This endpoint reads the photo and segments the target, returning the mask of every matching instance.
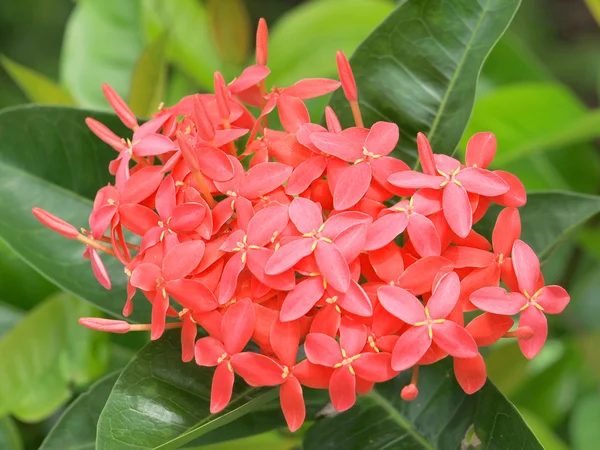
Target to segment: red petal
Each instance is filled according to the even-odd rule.
[[[341,173],[337,181],[333,195],[335,209],[339,211],[350,208],[355,205],[362,199],[369,188],[371,181],[371,166],[366,163],[359,163],[347,167]]]
[[[206,208],[201,203],[186,203],[176,206],[173,210],[172,217],[167,227],[175,231],[192,231],[201,226],[207,212]]]
[[[372,265],[375,272],[380,279],[388,283],[393,281],[397,281],[398,277],[404,272],[404,265],[400,249],[394,242],[390,242],[388,245],[376,251],[371,251],[368,255],[370,264]]]
[[[292,291],[288,293],[281,307],[280,317],[283,322],[288,322],[298,319],[303,316],[312,309],[322,296],[324,292],[323,278],[319,276],[310,277],[300,282]]]
[[[498,216],[492,235],[492,240],[494,252],[506,256],[510,255],[514,242],[520,237],[521,231],[521,225],[519,212],[516,208],[510,207],[502,210]]]
[[[503,206],[510,207],[519,207],[525,205],[527,197],[524,185],[516,176],[508,172],[500,171],[498,170],[493,172],[504,180],[509,185],[510,189],[507,193],[496,197],[492,197],[490,200]]]
[[[277,104],[279,113],[280,122],[285,130],[290,133],[296,133],[302,125],[310,122],[310,118],[308,110],[300,98],[293,96],[284,94],[279,96]]]
[[[397,125],[393,123],[380,121],[373,124],[363,146],[369,151],[375,154],[385,156],[392,152],[396,145],[399,139],[399,129]]]
[[[291,203],[289,207],[289,215],[290,219],[294,224],[300,233],[305,234],[319,229],[323,222],[322,212],[318,205],[310,200],[300,197],[296,197]]]
[[[240,194],[247,198],[257,198],[263,196],[281,186],[289,177],[292,172],[292,167],[281,163],[273,162],[265,162],[256,165],[249,170],[240,188]]]
[[[316,155],[304,161],[294,169],[289,179],[285,188],[285,192],[289,195],[298,195],[308,189],[314,180],[321,178],[327,166],[328,161],[324,156]]]
[[[478,352],[477,346],[473,338],[464,328],[452,321],[448,320],[433,325],[433,340],[443,351],[455,357],[462,358],[472,358],[477,356]]]
[[[434,175],[429,175],[414,171],[401,171],[392,175],[388,179],[389,183],[395,186],[405,188],[423,188],[440,189],[441,183],[445,181],[445,177]]]
[[[510,317],[503,315],[499,315],[485,312],[474,319],[466,326],[466,329],[473,338],[479,347],[491,345],[499,340],[513,326],[514,322]]]
[[[458,300],[460,292],[460,281],[458,275],[454,272],[450,272],[441,277],[431,297],[427,303],[427,307],[432,318],[437,319],[446,318],[454,308]]]
[[[341,321],[341,313],[336,309],[334,305],[327,304],[327,305],[321,308],[313,318],[310,328],[310,333],[321,333],[333,337],[337,336]]]
[[[160,155],[166,153],[175,149],[175,143],[169,138],[159,134],[152,134],[145,136],[137,143],[133,145],[133,153],[137,156],[143,156],[141,157]]]
[[[203,146],[199,148],[198,155],[198,163],[203,174],[212,180],[217,181],[227,181],[234,177],[234,168],[228,156],[222,150],[207,146]]]
[[[431,256],[439,256],[441,251],[441,241],[434,224],[426,217],[420,214],[412,214],[408,222],[407,230],[410,240],[418,254],[422,257]]]
[[[372,217],[364,213],[356,211],[347,211],[345,212],[338,213],[329,216],[322,231],[322,235],[330,239],[337,241],[338,236],[345,231],[356,226],[361,225],[365,226],[365,231],[372,221]]]
[[[243,252],[237,252],[227,262],[223,270],[221,281],[219,287],[218,300],[220,304],[224,304],[228,302],[232,299],[237,287],[238,282],[238,278],[245,266],[245,262],[243,262]]]
[[[512,260],[513,266],[519,285],[520,290],[529,294],[532,295],[536,292],[538,280],[540,276],[540,266],[539,261],[533,250],[524,242],[520,240],[516,240],[513,246],[512,253]]]
[[[303,79],[297,82],[292,86],[287,88],[284,90],[285,94],[303,99],[307,99],[321,96],[334,91],[342,84],[338,81],[324,78],[310,78],[306,79]]]
[[[131,129],[136,129],[138,126],[137,121],[135,116],[124,100],[119,96],[113,88],[108,85],[105,82],[102,86],[103,93],[110,105],[123,123],[127,127]]]
[[[124,190],[121,194],[121,203],[139,203],[154,193],[158,188],[163,180],[163,174],[160,166],[152,166],[148,167],[144,167],[138,171],[132,174],[125,184]]]
[[[222,363],[217,366],[213,377],[211,395],[210,412],[213,414],[218,413],[226,407],[231,399],[234,381],[234,373],[228,369],[228,363]]]
[[[307,358],[296,365],[293,370],[294,376],[305,386],[316,389],[327,389],[329,385],[329,381],[333,372],[332,368],[311,363]]]
[[[464,246],[452,246],[444,252],[443,256],[452,262],[456,268],[474,267],[478,268],[490,266],[495,260],[495,254],[476,248]]]
[[[398,280],[398,285],[404,289],[412,291],[414,295],[421,295],[432,290],[434,278],[440,272],[447,272],[453,269],[452,263],[447,259],[440,256],[423,257],[409,266],[400,276]]]
[[[322,275],[333,288],[341,292],[345,292],[349,289],[350,283],[350,271],[347,263],[343,255],[335,244],[331,244],[324,241],[319,241],[314,253],[317,264]]]
[[[459,186],[451,182],[444,187],[442,200],[444,216],[450,227],[459,237],[465,238],[470,232],[472,225],[472,211],[468,195],[464,188]]]
[[[144,206],[136,204],[128,204],[120,206],[119,210],[120,220],[123,226],[135,234],[142,236],[151,228],[158,225],[159,217],[155,212]]]
[[[423,133],[419,132],[417,134],[417,143],[419,158],[424,174],[434,175],[438,174],[437,173],[436,164],[432,150],[429,142],[426,136]]]
[[[296,431],[303,425],[306,415],[306,410],[303,397],[301,385],[297,378],[289,376],[285,383],[281,385],[280,392],[280,404],[289,429],[292,433]]]
[[[273,251],[265,248],[261,248],[259,249],[253,249],[247,253],[247,266],[254,276],[262,283],[272,289],[287,291],[294,289],[295,285],[295,275],[292,268],[277,275],[269,275],[265,274],[264,269],[269,259],[274,253]]]
[[[545,286],[537,296],[537,303],[544,308],[544,312],[547,314],[558,314],[562,312],[570,301],[569,295],[565,289],[560,286],[554,285]]]
[[[93,272],[97,280],[105,289],[110,290],[111,288],[111,283],[109,275],[100,257],[95,249],[90,249],[90,258]]]
[[[274,233],[280,234],[287,225],[289,217],[288,212],[288,207],[281,205],[273,205],[258,211],[248,224],[248,243],[253,245],[264,246],[276,235]]]
[[[194,357],[195,353],[195,341],[197,333],[197,325],[191,321],[189,316],[184,316],[182,319],[181,344],[182,348],[182,358],[183,362],[187,362],[191,361]]]
[[[333,406],[337,411],[341,412],[347,410],[353,406],[356,401],[356,378],[350,371],[348,366],[343,366],[334,370],[329,383],[330,398]]]
[[[455,178],[462,183],[465,189],[470,192],[490,197],[496,196],[504,194],[509,191],[509,186],[504,180],[494,173],[484,169],[473,167],[468,167],[459,171]]]
[[[361,286],[353,280],[351,280],[349,289],[346,293],[340,294],[337,302],[344,310],[361,317],[370,317],[373,312],[373,308],[371,302]]]
[[[423,326],[419,327],[411,327],[400,336],[394,347],[392,355],[392,368],[396,371],[402,371],[413,367],[425,354],[430,347],[432,342],[428,333],[428,327]]]
[[[232,355],[241,352],[252,336],[254,332],[255,322],[255,315],[253,303],[250,299],[247,298],[239,300],[229,307],[223,316],[221,327],[224,346],[228,354]]]
[[[166,316],[167,311],[169,307],[169,301],[168,297],[163,296],[162,291],[157,291],[152,303],[151,335],[151,339],[155,340],[161,337],[163,333],[165,328]]]
[[[496,314],[507,315],[514,315],[525,305],[527,301],[525,297],[519,293],[507,293],[503,288],[497,287],[485,287],[474,292],[469,299],[474,305],[482,310]]]
[[[265,267],[265,273],[268,275],[277,275],[291,268],[303,258],[311,254],[312,252],[313,239],[301,238],[289,242],[278,249],[269,260]]]
[[[304,346],[307,357],[311,363],[332,367],[343,360],[339,344],[332,337],[319,333],[311,333],[307,335]]]
[[[481,132],[473,135],[469,140],[466,147],[466,162],[467,166],[476,166],[484,169],[490,165],[496,153],[497,142],[494,134],[490,132]]]
[[[352,362],[352,366],[355,371],[357,376],[363,379],[373,382],[382,382],[387,381],[395,377],[399,373],[391,368],[391,354],[387,353],[362,353],[358,359]]]
[[[380,249],[392,241],[405,230],[409,222],[407,214],[400,212],[402,213],[392,213],[384,215],[372,223],[369,227],[364,250],[369,251]]]
[[[382,306],[392,315],[411,325],[426,320],[426,316],[424,310],[424,306],[416,297],[400,287],[392,286],[382,286],[377,291],[378,298]]]
[[[289,367],[294,366],[296,359],[300,338],[300,324],[297,322],[283,322],[276,317],[272,323],[269,335],[270,344],[274,352],[281,362]]]
[[[329,155],[332,155],[346,162],[353,162],[362,157],[362,143],[353,141],[346,137],[342,134],[338,134],[326,132],[314,132],[310,134],[310,141],[321,151]]]
[[[217,301],[212,291],[200,281],[193,279],[180,279],[167,282],[167,292],[179,303],[186,308],[199,313],[211,311],[216,309],[218,305]]]
[[[282,367],[269,357],[260,354],[249,352],[234,354],[231,359],[231,364],[235,372],[244,378],[247,384],[251,386],[274,386],[282,383],[286,380],[282,377],[283,371]]]
[[[487,379],[485,362],[482,356],[479,354],[473,358],[454,358],[454,370],[456,379],[463,390],[468,394],[473,394],[483,387]]]
[[[145,291],[154,291],[157,287],[157,280],[162,279],[162,273],[160,268],[154,264],[150,263],[142,263],[133,270],[130,280],[131,285]]]
[[[195,241],[188,241],[177,245],[170,250],[165,256],[162,265],[163,278],[168,281],[183,278],[190,274],[200,263],[205,251],[205,245],[203,241],[199,240]]]
[[[365,325],[349,319],[345,318],[341,323],[339,332],[340,334],[340,348],[347,352],[347,356],[353,356],[359,354],[366,344],[367,338],[367,330]]]
[[[519,327],[531,327],[534,333],[532,337],[527,340],[519,339],[519,346],[526,358],[531,359],[537,355],[542,348],[546,340],[548,332],[547,321],[543,312],[533,305],[527,308],[520,314]]]
[[[155,198],[155,202],[156,210],[163,220],[165,220],[171,216],[176,205],[176,201],[175,192],[176,194],[175,183],[173,177],[169,175],[163,181],[157,191]]]
[[[270,69],[263,65],[253,65],[245,68],[241,75],[228,85],[232,94],[237,94],[255,86],[269,75]]]
[[[216,366],[218,363],[218,359],[225,353],[225,349],[220,341],[212,337],[203,337],[196,342],[195,347],[195,360],[197,365],[202,366]]]

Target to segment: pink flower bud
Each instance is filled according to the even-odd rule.
[[[268,29],[267,24],[264,18],[260,18],[258,25],[256,37],[256,64],[264,66],[267,64],[268,56]]]
[[[517,339],[522,340],[526,340],[524,341],[531,339],[534,335],[534,331],[531,327],[527,326],[522,326],[524,327],[519,327],[515,330]]]
[[[229,119],[231,112],[229,106],[229,91],[226,84],[224,79],[220,72],[216,71],[214,74],[214,87],[216,99],[217,107],[219,115],[222,119]]]
[[[79,319],[79,323],[84,326],[93,330],[124,334],[130,331],[130,324],[125,321],[91,317],[84,317]]]
[[[335,133],[341,133],[342,129],[341,125],[337,116],[331,107],[327,106],[325,110],[325,115],[328,131]]]
[[[413,384],[409,384],[403,388],[400,395],[403,400],[407,401],[411,401],[415,400],[418,395],[418,388]]]
[[[115,134],[107,127],[103,124],[92,118],[88,117],[85,121],[87,125],[93,133],[103,141],[115,149],[121,151],[127,148],[127,147],[120,137]]]
[[[117,115],[125,126],[133,130],[137,129],[138,127],[137,119],[131,110],[124,101],[108,84],[104,83],[102,87],[103,92],[107,100]]]
[[[355,102],[358,100],[358,96],[356,84],[354,76],[350,65],[346,57],[342,51],[338,51],[336,57],[337,64],[339,77],[342,84],[343,91],[346,97],[349,102]]]
[[[196,155],[195,151],[186,137],[181,131],[178,131],[176,135],[182,155],[190,171],[195,172],[199,172],[200,170],[199,164]]]
[[[205,141],[209,142],[213,140],[215,136],[215,132],[214,128],[206,111],[200,95],[196,94],[194,97],[194,114],[196,122],[196,126],[198,135]]]
[[[427,138],[424,134],[419,132],[417,135],[417,142],[419,158],[422,166],[423,173],[430,175],[437,175],[436,165],[431,147],[429,142]]]
[[[76,239],[79,234],[78,230],[72,225],[68,223],[46,211],[35,206],[32,210],[33,215],[44,225],[50,229],[61,235],[70,239]]]

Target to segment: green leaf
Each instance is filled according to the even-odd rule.
[[[539,440],[545,450],[570,450],[567,446],[556,434],[549,426],[549,425],[536,415],[525,409],[520,408],[519,411],[533,432]]]
[[[349,450],[377,450],[385,448],[452,450],[460,448],[470,430],[474,430],[478,439],[486,449],[499,449],[518,448],[524,450],[543,449],[514,406],[488,381],[482,389],[473,395],[465,395],[454,379],[450,363],[446,361],[434,365],[421,367],[419,377],[419,396],[414,402],[404,402],[399,395],[400,390],[410,382],[410,373],[404,373],[389,382],[377,385],[369,394],[359,397],[356,405],[346,412],[319,420],[306,432],[303,450],[322,450],[343,448]]]
[[[17,428],[13,420],[9,417],[5,417],[0,420],[0,448],[4,450],[23,450],[23,443],[21,437]]]
[[[220,58],[223,62],[238,68],[244,63],[250,50],[254,26],[250,24],[250,17],[243,0],[230,0],[226,2],[219,0],[208,0],[207,5],[207,10],[213,42],[218,52]]]
[[[600,0],[584,0],[590,11],[594,17],[597,23],[600,24]]]
[[[117,153],[92,134],[84,123],[85,117],[91,116],[104,123],[119,135],[127,136],[129,132],[113,115],[61,107],[27,106],[0,111],[0,192],[0,208],[11,213],[0,215],[0,239],[29,264],[56,285],[94,304],[99,308],[119,317],[126,297],[126,278],[121,265],[116,259],[103,256],[113,283],[112,291],[108,291],[98,284],[93,275],[89,262],[81,256],[84,248],[77,242],[68,240],[42,226],[31,214],[31,207],[40,206],[76,226],[87,226],[93,198],[100,187],[112,180],[108,172],[108,163]],[[132,321],[148,320],[149,302],[137,302]]]
[[[144,44],[140,22],[140,0],[82,0],[77,2],[66,27],[60,63],[60,82],[67,86],[73,96],[81,106],[105,109],[109,108],[101,89],[102,83],[107,82],[124,98],[128,98],[131,79],[135,65],[143,51]]]
[[[600,197],[561,191],[549,191],[545,192],[535,192],[528,195],[527,204],[519,209],[522,225],[521,239],[528,243],[536,252],[540,258],[546,257],[553,247],[571,231],[578,226],[582,224],[600,211]],[[486,236],[490,236],[497,216],[501,208],[494,205],[482,220],[475,227]]]
[[[74,101],[67,91],[52,80],[41,74],[14,61],[3,55],[0,55],[0,62],[2,66],[15,82],[32,102],[44,104],[67,105],[73,105]]]
[[[4,303],[0,302],[0,338],[14,326],[18,323],[18,321],[24,316],[23,312],[12,306]]]
[[[165,33],[167,40],[167,56],[178,68],[192,77],[205,88],[212,88],[214,70],[221,70],[221,62],[211,39],[207,13],[203,5],[196,0],[180,0],[175,2],[170,0],[142,0],[142,20],[146,33],[152,40]]]
[[[39,450],[95,450],[95,444],[97,423],[101,412],[118,377],[120,372],[114,372],[104,377],[91,386],[87,391],[79,396],[64,412],[46,437]]]
[[[31,422],[39,421],[50,415],[71,396],[70,387],[72,383],[79,386],[84,385],[95,378],[103,371],[108,359],[106,335],[88,330],[77,323],[78,317],[98,314],[95,309],[75,298],[66,294],[57,294],[41,304],[27,315],[0,340],[0,359],[2,363],[0,371],[0,416],[12,413],[21,420]]]
[[[149,117],[152,113],[157,111],[158,106],[164,99],[166,72],[166,60],[165,56],[166,46],[166,40],[163,36],[159,36],[155,41],[148,45],[136,65],[132,79],[131,92],[129,99],[129,105],[132,111],[137,115],[143,117]]]
[[[214,415],[209,414],[211,383],[214,369],[181,362],[180,330],[173,330],[159,340],[151,343],[141,350],[124,370],[118,380],[101,415],[98,427],[97,450],[175,449],[195,438],[194,445],[214,443],[255,434],[285,426],[277,398],[279,388],[259,388],[249,387],[237,376],[231,403],[224,412]],[[309,405],[324,404],[320,391],[314,398],[306,398]]]
[[[420,131],[428,135],[435,153],[453,154],[458,144],[471,114],[478,75],[487,55],[504,32],[518,8],[520,0],[456,0],[451,2],[442,0],[408,0],[402,4],[359,46],[351,60],[358,87],[362,114],[367,126],[381,119],[399,124],[402,136],[396,154],[410,164],[416,161],[416,134]],[[340,115],[342,122],[348,126],[351,122],[351,113],[342,93],[338,90],[332,98],[331,105]]]
[[[527,83],[504,87],[481,99],[476,104],[460,148],[465,148],[468,138],[473,134],[480,131],[494,131],[498,141],[498,149],[494,162],[495,167],[502,167],[509,162],[537,152],[564,147],[583,142],[588,142],[600,135],[600,111],[589,112],[572,93],[559,84],[545,83]]]
[[[343,50],[349,58],[360,43],[394,8],[394,4],[387,0],[322,0],[317,2],[307,2],[285,14],[272,27],[269,38],[269,58],[268,65],[272,72],[267,82],[280,86],[290,85],[302,78],[337,76],[335,57],[336,50]]]
[[[302,441],[295,435],[279,431],[272,431],[240,439],[237,439],[221,443],[191,448],[188,450],[246,450],[250,449],[273,450],[299,450]]]
[[[600,397],[597,393],[583,398],[575,406],[572,417],[570,421],[569,428],[573,450],[595,450],[600,439],[600,428],[598,425],[598,417],[600,417]]]
[[[510,397],[511,393],[517,389],[525,379],[527,375],[526,370],[528,367],[528,361],[523,355],[516,341],[512,342],[505,342],[496,344],[485,357],[487,374],[489,379],[496,385],[501,392]],[[507,367],[511,367],[511,370],[506,370]]]

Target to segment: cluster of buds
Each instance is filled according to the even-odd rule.
[[[86,122],[92,131],[119,153],[109,167],[116,183],[99,189],[89,221],[90,231],[81,231],[38,207],[33,213],[46,227],[85,244],[85,253],[99,282],[109,290],[111,282],[99,256],[103,252],[121,261],[128,278],[128,292],[123,315],[132,313],[134,295],[139,292],[152,304],[151,324],[130,324],[123,320],[83,318],[79,321],[90,328],[119,333],[150,329],[152,339],[159,339],[166,328],[181,328],[182,360],[215,367],[210,409],[214,414],[228,406],[236,373],[252,386],[280,386],[281,407],[291,431],[299,428],[306,417],[302,386],[329,390],[333,407],[340,412],[351,407],[359,395],[403,371],[412,370],[412,381],[400,394],[407,402],[417,397],[418,367],[452,356],[457,381],[467,394],[479,390],[486,381],[486,368],[478,347],[488,346],[502,338],[516,338],[527,359],[539,353],[548,335],[545,314],[559,314],[570,300],[566,291],[558,286],[545,286],[536,254],[520,238],[519,207],[527,202],[523,185],[512,173],[487,170],[497,146],[493,133],[477,133],[468,142],[465,165],[452,157],[433,153],[426,136],[417,135],[421,172],[410,169],[405,163],[390,156],[400,138],[397,124],[379,121],[366,129],[360,114],[356,84],[346,57],[338,51],[337,58],[340,80],[304,79],[289,87],[267,90],[267,27],[262,19],[258,27],[256,62],[228,85],[218,71],[214,78],[214,94],[189,95],[172,107],[163,107],[142,126],[122,99],[108,85],[103,87],[106,99],[134,136],[124,139],[90,117]],[[352,109],[356,126],[344,130],[331,107],[325,110],[326,127],[311,122],[304,100],[330,93],[341,86]],[[503,206],[490,242],[471,228],[483,216],[492,202]],[[267,121],[275,111],[284,131],[270,129]],[[300,345],[306,358],[297,358]]]

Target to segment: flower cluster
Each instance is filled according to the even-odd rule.
[[[516,338],[525,356],[532,359],[541,349],[548,333],[545,315],[561,313],[570,298],[560,286],[545,286],[536,254],[520,238],[519,208],[527,200],[523,184],[511,173],[488,169],[497,147],[492,133],[478,133],[469,140],[464,164],[449,156],[433,153],[426,136],[417,135],[421,171],[412,170],[403,162],[390,156],[399,140],[398,125],[380,121],[367,128],[362,123],[354,78],[346,57],[338,51],[337,60],[341,83],[330,79],[304,79],[289,87],[267,90],[267,28],[261,20],[257,35],[256,62],[228,85],[218,71],[214,76],[214,94],[189,95],[172,107],[162,107],[142,126],[120,96],[105,84],[103,92],[123,124],[132,130],[132,138],[121,138],[95,119],[87,119],[89,129],[118,152],[109,169],[116,182],[98,190],[87,230],[81,230],[36,207],[33,214],[50,229],[86,244],[85,253],[99,282],[108,290],[112,283],[99,255],[105,253],[120,260],[128,277],[128,294],[122,314],[130,315],[136,292],[152,304],[151,325],[99,318],[82,318],[80,323],[91,328],[119,333],[151,329],[151,339],[159,339],[166,328],[181,328],[182,360],[215,367],[210,412],[216,413],[228,406],[236,373],[252,386],[280,386],[281,406],[290,429],[297,430],[306,418],[302,386],[329,390],[332,406],[340,412],[351,407],[359,395],[411,368],[413,381],[400,392],[405,401],[417,397],[418,367],[452,356],[457,380],[467,394],[479,390],[486,380],[486,368],[478,349],[505,337]],[[304,100],[331,93],[341,86],[350,105],[357,126],[343,129],[331,107],[325,110],[326,127],[311,122]],[[503,206],[490,243],[471,226],[483,217],[492,202]],[[284,131],[268,127],[275,111]],[[465,313],[478,310],[476,317],[467,323]],[[518,327],[512,330],[515,315],[519,315]]]

